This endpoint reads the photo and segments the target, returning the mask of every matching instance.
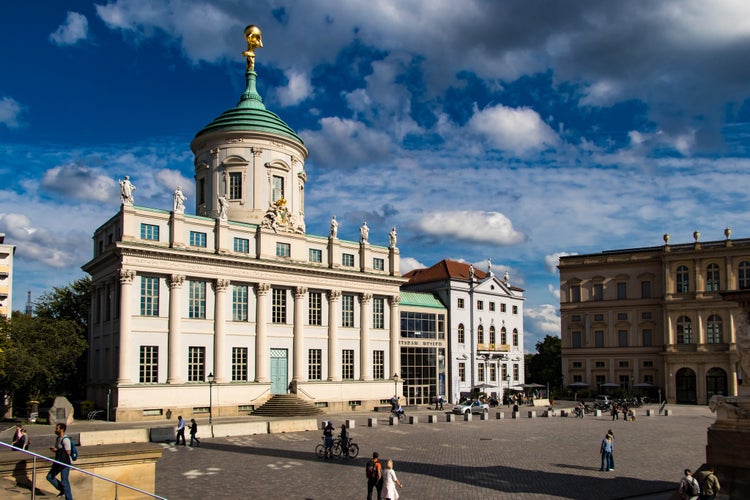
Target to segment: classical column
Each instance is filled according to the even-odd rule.
[[[119,276],[121,289],[120,298],[120,305],[119,354],[119,363],[118,384],[127,384],[132,383],[131,372],[132,341],[131,324],[131,311],[130,309],[132,282],[136,274],[133,270],[120,269]]]
[[[269,354],[267,344],[267,325],[268,295],[271,288],[268,283],[257,283],[256,288],[257,299],[256,302],[256,343],[255,347],[256,351],[256,376],[255,381],[261,383],[265,383],[269,382]]]
[[[360,297],[360,380],[372,380],[372,358],[369,343],[370,321],[372,316],[371,307],[373,295],[368,293],[363,293]]]
[[[169,302],[168,339],[168,369],[167,384],[178,384],[183,382],[182,375],[182,354],[180,350],[181,322],[181,290],[186,276],[181,275],[171,275],[168,279],[168,283],[170,290]]]
[[[391,363],[389,376],[399,373],[401,377],[400,357],[400,347],[399,343],[400,335],[400,316],[399,311],[400,295],[394,295],[389,298],[390,312],[390,365]]]
[[[214,331],[214,354],[213,372],[217,383],[227,382],[229,380],[227,376],[228,368],[226,348],[226,333],[225,329],[226,321],[226,291],[230,284],[230,280],[226,279],[218,279],[212,284],[215,294]]]
[[[329,317],[328,320],[328,381],[341,381],[341,374],[338,350],[337,333],[337,326],[340,315],[338,306],[341,295],[341,290],[330,290],[327,292]]]
[[[302,287],[296,287],[294,290],[294,314],[293,337],[293,372],[292,377],[293,381],[298,382],[307,381],[304,371],[304,299],[307,295],[308,288]]]

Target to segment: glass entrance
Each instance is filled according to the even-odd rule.
[[[679,404],[697,404],[696,381],[696,374],[691,368],[683,368],[678,370],[675,377],[676,381],[676,402]]]
[[[288,349],[271,349],[270,358],[270,369],[271,385],[270,390],[271,394],[286,394],[288,389]]]
[[[430,385],[420,385],[418,386],[407,386],[407,403],[410,405],[427,405],[431,404],[430,395]]]
[[[727,396],[727,377],[726,373],[722,368],[714,367],[706,373],[707,401],[713,396],[716,395]]]

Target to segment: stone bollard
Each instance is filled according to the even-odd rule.
[[[356,421],[353,419],[346,419],[345,422],[346,426],[348,429],[352,429],[355,428],[356,424]]]
[[[672,410],[670,409],[665,409],[664,412],[664,416],[671,416],[672,414]]]
[[[368,427],[376,427],[377,425],[377,418],[368,418]]]
[[[648,416],[649,417],[654,415],[654,410],[650,409],[647,409],[646,412],[646,416]]]
[[[417,424],[419,423],[418,416],[414,416],[410,415],[409,417],[408,415],[408,420],[409,424]]]
[[[399,418],[396,416],[390,416],[389,419],[389,424],[392,426],[394,426],[398,425],[399,422]]]
[[[480,420],[485,421],[486,419],[487,421],[489,416],[488,412],[482,412],[480,415]]]
[[[448,413],[447,415],[446,413],[446,422],[455,422],[456,420],[456,415],[452,413]]]
[[[560,415],[562,417],[568,417],[568,411],[564,410],[561,410]]]
[[[599,417],[602,416],[602,411],[597,409],[598,410],[594,410],[594,415],[595,417]]]
[[[536,411],[528,411],[528,418],[536,418]]]
[[[520,415],[520,412],[512,412],[512,419],[518,419]]]
[[[438,419],[438,416],[433,414],[429,414],[431,415],[428,415],[428,423],[437,423]]]
[[[469,411],[469,413],[464,414],[464,421],[472,421],[472,415]]]
[[[503,412],[497,412],[496,415],[496,419],[500,420],[505,418]]]

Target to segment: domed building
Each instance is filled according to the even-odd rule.
[[[94,232],[94,258],[82,267],[92,278],[92,301],[89,337],[89,396],[100,408],[111,408],[111,420],[161,419],[177,413],[186,417],[242,415],[252,413],[274,396],[291,393],[308,405],[330,411],[370,409],[390,399],[395,388],[391,374],[399,373],[399,286],[407,281],[399,275],[399,254],[393,233],[388,247],[371,245],[365,223],[359,241],[339,240],[334,216],[329,235],[307,235],[305,220],[305,163],[309,151],[301,138],[277,115],[267,110],[256,88],[255,48],[260,47],[260,30],[248,28],[246,88],[237,105],[221,114],[197,133],[192,142],[196,186],[195,215],[185,214],[185,197],[177,186],[171,210],[137,206],[130,178],[121,181],[122,209]]]

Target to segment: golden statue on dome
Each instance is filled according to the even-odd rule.
[[[263,47],[261,30],[256,25],[250,25],[245,28],[244,33],[248,46],[247,50],[243,54],[247,59],[247,71],[254,71],[255,55],[255,49]]]

